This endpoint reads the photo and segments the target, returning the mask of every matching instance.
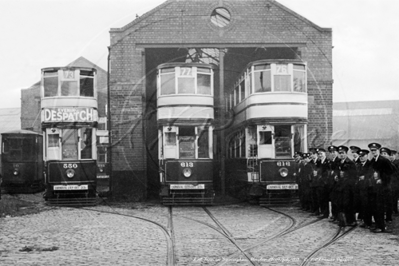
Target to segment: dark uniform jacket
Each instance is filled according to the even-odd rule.
[[[344,159],[346,160],[340,162],[339,167],[339,169],[340,173],[343,172],[343,176],[342,177],[339,173],[339,182],[342,186],[342,188],[346,188],[348,186],[354,186],[357,180],[357,173],[356,166],[354,162],[348,158]]]
[[[390,185],[391,180],[391,176],[394,172],[394,169],[392,163],[386,158],[380,155],[379,155],[377,159],[377,161],[374,157],[371,161],[371,165],[373,170],[378,173],[378,178],[382,180],[381,181],[383,186],[387,186]]]
[[[356,165],[357,169],[357,175],[359,179],[360,189],[366,189],[367,187],[371,187],[373,184],[372,176],[371,163],[369,160],[367,160],[363,163],[360,162],[360,163]],[[359,178],[363,176],[365,178],[362,180]]]
[[[314,172],[315,171],[317,171],[317,167],[318,159],[316,162],[313,160],[311,160],[308,164],[312,167],[312,171],[310,177],[311,182],[310,183],[310,187],[318,187],[319,185],[318,180],[318,176],[316,175],[315,177]]]
[[[327,158],[323,160],[325,161],[318,160],[316,164],[318,175],[318,182],[319,186],[326,186],[328,183],[329,173],[331,168],[330,167],[329,160],[328,162]]]

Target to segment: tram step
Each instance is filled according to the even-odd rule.
[[[51,198],[52,199],[48,199],[46,203],[49,205],[54,206],[78,207],[93,206],[97,205],[99,201],[97,198]]]
[[[172,198],[174,197],[163,197],[162,199],[162,203],[163,205],[172,206],[200,206],[213,205],[213,197],[205,198],[207,197],[201,198],[193,198],[187,197],[189,198],[178,197]]]

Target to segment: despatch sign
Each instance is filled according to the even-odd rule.
[[[96,109],[90,108],[45,108],[42,112],[42,122],[96,122],[98,119],[98,114]]]

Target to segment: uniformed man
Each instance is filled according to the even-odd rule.
[[[301,173],[303,167],[301,166],[303,165],[302,158],[302,152],[296,151],[298,152],[295,152],[293,157],[295,162],[294,172],[293,174],[296,180],[296,182],[298,185],[298,195],[300,203],[301,209],[302,207],[302,186],[301,177],[300,173]]]
[[[380,156],[380,151],[381,145],[377,143],[370,143],[368,146],[373,156],[371,160],[371,165],[373,172],[373,177],[375,181],[375,186],[376,196],[375,207],[373,211],[376,227],[373,231],[376,233],[379,233],[387,231],[384,218],[384,212],[385,208],[388,204],[387,199],[389,198],[388,194],[390,194],[390,178],[393,172],[393,167],[389,160],[382,156]],[[388,203],[391,204],[392,202]]]
[[[320,218],[328,218],[329,214],[329,194],[328,179],[330,171],[330,165],[327,159],[326,154],[326,150],[322,148],[318,148],[320,149],[317,149],[318,155],[318,160],[316,164],[318,175],[318,183],[319,185],[317,198],[318,196],[320,211]]]
[[[338,151],[340,160],[339,169],[339,176],[338,181],[340,189],[340,201],[339,205],[340,217],[340,225],[343,226],[349,225],[350,226],[355,226],[357,225],[355,217],[354,202],[354,188],[357,178],[356,167],[354,162],[348,158],[348,152],[349,148],[345,146],[339,146]]]
[[[303,153],[302,156],[303,160],[303,164],[301,170],[300,175],[302,186],[302,195],[303,209],[307,211],[311,211],[311,204],[310,187],[311,177],[313,174],[313,167],[311,163],[310,164],[311,158],[311,157],[309,153]]]
[[[337,221],[338,217],[338,191],[337,182],[335,178],[339,175],[339,166],[338,147],[332,145],[328,147],[329,155],[330,173],[328,179],[329,199],[331,203],[331,222],[333,222]]]
[[[309,150],[310,156],[310,160],[309,164],[312,166],[313,170],[311,177],[310,185],[311,205],[311,212],[315,215],[320,215],[320,209],[318,196],[319,182],[317,172],[317,166],[318,156],[317,149],[315,148],[310,148]]]
[[[357,220],[363,220],[362,213],[360,210],[360,190],[358,180],[356,180],[356,183],[354,189],[354,205],[355,213],[359,213]],[[353,160],[356,166],[357,171],[361,163],[359,156],[359,151],[361,150],[359,147],[355,146],[351,146],[349,147],[353,158]]]
[[[370,164],[368,157],[369,151],[364,149],[358,151],[360,164],[357,167],[358,182],[357,186],[359,190],[359,216],[358,216],[361,221],[360,227],[366,228],[370,228],[372,224],[372,209],[373,207],[370,195],[371,180],[372,176]]]
[[[397,151],[393,150],[391,150],[391,162],[393,163],[395,172],[392,176],[391,184],[392,186],[392,191],[393,209],[393,213],[398,214],[398,210],[399,190],[399,159],[397,158],[398,154]]]
[[[391,159],[391,151],[390,149],[386,147],[382,147],[381,149],[380,147],[380,154],[390,162],[392,167],[392,174],[391,174],[389,179],[389,183],[386,190],[385,191],[384,195],[385,203],[385,219],[387,223],[391,223],[392,221],[393,206],[392,201],[392,184],[393,176],[395,173],[395,167],[392,162]]]
[[[349,147],[350,149],[352,154],[353,160],[355,163],[356,164],[360,164],[359,152],[361,149],[359,147],[355,146],[351,146]]]

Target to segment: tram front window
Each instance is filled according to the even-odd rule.
[[[279,126],[275,126],[275,133],[274,131],[275,137],[275,151],[276,157],[291,157],[291,135],[292,137],[291,130],[291,126],[289,125],[277,125]]]
[[[83,128],[81,129],[82,135],[80,139],[81,141],[81,159],[91,159],[92,157],[92,129],[90,128]]]
[[[35,144],[34,140],[28,139],[12,138],[8,138],[4,140],[4,152],[3,156],[5,156],[7,161],[26,161],[34,159],[34,152]]]
[[[192,159],[196,158],[195,157],[195,128],[193,127],[180,127],[179,130],[179,138],[178,136],[179,142],[179,158]]]
[[[209,158],[209,133],[208,129],[204,129],[199,132],[198,145],[198,158]]]
[[[78,137],[77,130],[75,129],[65,129],[63,130],[62,143],[62,158],[65,160],[77,160],[78,158]]]

